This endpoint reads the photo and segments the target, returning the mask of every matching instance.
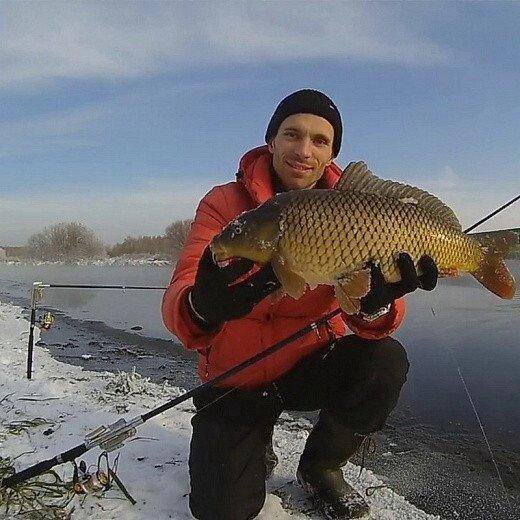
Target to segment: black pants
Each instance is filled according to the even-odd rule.
[[[198,411],[192,420],[193,431],[189,462],[191,483],[190,508],[194,517],[200,520],[247,520],[255,517],[263,506],[265,499],[265,453],[278,417],[285,410],[320,410],[320,416],[314,429],[326,431],[326,435],[341,438],[342,431],[368,434],[380,430],[396,404],[409,367],[405,350],[399,342],[391,338],[379,340],[366,340],[350,335],[311,355],[271,385],[261,389],[228,391],[221,389],[212,389],[193,400]],[[325,439],[324,445],[338,445],[338,439]],[[335,427],[320,427],[322,422]]]

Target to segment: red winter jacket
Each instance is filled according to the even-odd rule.
[[[301,299],[295,300],[287,295],[275,303],[270,296],[257,305],[250,314],[243,318],[226,322],[218,331],[209,334],[199,329],[191,319],[187,307],[187,295],[194,282],[199,260],[204,249],[215,235],[239,214],[257,206],[274,196],[270,170],[271,156],[265,145],[247,152],[240,162],[240,168],[236,181],[215,187],[206,194],[199,204],[186,244],[182,251],[169,286],[164,295],[162,306],[163,319],[167,328],[180,339],[187,348],[199,350],[199,376],[204,381],[222,373],[337,308],[338,304],[331,286],[321,285],[312,290],[308,289]],[[399,299],[393,304],[389,313],[375,321],[367,322],[358,316],[338,315],[318,330],[303,337],[253,366],[222,382],[221,386],[257,387],[271,382],[289,370],[300,360],[334,339],[345,335],[346,327],[360,337],[371,339],[386,337],[398,328],[404,316],[404,299]],[[333,188],[342,171],[333,162],[325,171],[319,182],[320,188]]]

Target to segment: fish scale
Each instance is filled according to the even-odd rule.
[[[421,257],[429,255],[436,264],[441,275],[452,276],[460,271],[469,273],[492,292],[503,298],[513,298],[515,291],[515,282],[502,259],[517,240],[516,236],[505,233],[491,240],[484,238],[477,239],[464,233],[453,211],[434,196],[418,188],[378,178],[361,162],[348,165],[334,189],[316,189],[296,190],[279,194],[258,207],[239,216],[211,241],[211,247],[216,260],[225,260],[235,257],[247,258],[261,264],[271,263],[284,292],[297,299],[303,295],[307,285],[327,284],[335,286],[335,293],[344,311],[351,314],[360,311],[360,298],[370,290],[370,277],[366,268],[369,262],[378,263],[387,282],[398,282],[401,276],[395,260],[399,253],[407,252],[417,267]]]
[[[401,251],[408,252],[416,265],[422,255],[427,254],[433,258],[441,271],[451,269],[455,266],[464,271],[468,271],[475,267],[482,256],[478,245],[461,233],[457,233],[448,226],[414,205],[370,194],[359,194],[329,190],[308,190],[290,193],[290,202],[282,205],[280,220],[283,231],[280,237],[279,252],[284,258],[299,274],[304,275],[309,272],[322,275],[322,283],[330,283],[349,272],[361,269],[370,260],[378,262],[386,279],[391,282],[400,280],[400,275],[395,264],[395,254]]]

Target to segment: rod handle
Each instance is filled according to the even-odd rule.
[[[47,459],[3,479],[0,484],[0,487],[9,488],[21,483],[29,479],[42,474],[59,464],[72,461],[83,454],[87,451],[85,444],[81,444],[51,459]]]

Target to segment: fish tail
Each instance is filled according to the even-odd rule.
[[[515,281],[504,261],[506,255],[519,241],[519,237],[513,232],[508,231],[501,233],[494,233],[490,235],[483,234],[475,237],[481,247],[482,258],[476,270],[470,273],[483,285],[492,292],[498,296],[505,299],[512,299],[515,293],[516,287]]]

